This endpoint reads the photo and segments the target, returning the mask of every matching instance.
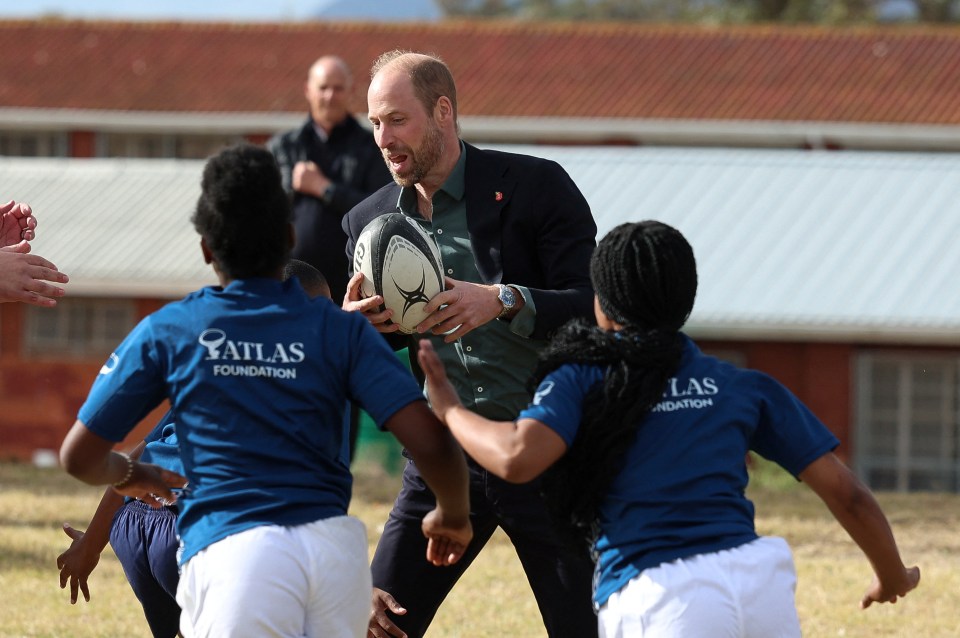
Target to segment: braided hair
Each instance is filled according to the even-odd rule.
[[[533,380],[537,385],[550,371],[570,362],[604,367],[604,382],[585,396],[582,421],[574,441],[566,455],[544,474],[542,487],[548,507],[572,538],[595,541],[598,505],[622,467],[625,456],[645,415],[660,401],[667,382],[679,366],[683,343],[679,332],[692,310],[697,284],[696,265],[692,249],[679,231],[658,221],[619,224],[601,240],[591,260],[590,273],[600,311],[623,328],[609,332],[581,320],[573,320],[559,330],[541,356]]]

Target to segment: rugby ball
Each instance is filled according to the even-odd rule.
[[[398,212],[381,215],[370,222],[359,235],[354,252],[354,270],[364,274],[360,293],[365,298],[380,294],[385,302],[380,307],[393,310],[393,317],[387,322],[399,324],[401,332],[408,334],[415,332],[415,328],[427,315],[424,308],[431,298],[444,289],[444,279],[441,255],[435,242],[416,221]]]

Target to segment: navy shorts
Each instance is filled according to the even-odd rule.
[[[175,528],[177,516],[173,510],[165,508],[155,509],[139,501],[130,501],[119,510],[114,518],[110,536],[110,543],[136,596],[142,605],[146,619],[155,638],[174,638],[178,633],[180,610],[175,598],[179,577],[177,559],[178,541]]]

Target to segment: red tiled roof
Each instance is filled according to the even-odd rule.
[[[368,66],[383,50],[402,48],[437,53],[448,62],[458,82],[460,114],[491,117],[524,116],[812,121],[875,123],[960,124],[960,28],[890,27],[847,29],[772,27],[707,27],[580,23],[538,25],[521,22],[238,24],[184,23],[52,21],[0,21],[0,107],[151,111],[303,112],[302,84],[309,64],[322,53],[340,53],[353,68],[359,82],[355,110],[364,112]]]

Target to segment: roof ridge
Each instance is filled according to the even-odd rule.
[[[614,21],[543,21],[537,22],[515,19],[478,19],[452,18],[428,22],[377,22],[362,20],[312,21],[232,21],[100,19],[72,18],[50,15],[34,19],[0,19],[0,29],[11,27],[52,28],[75,27],[93,27],[114,30],[156,30],[169,29],[191,31],[203,30],[218,31],[256,30],[301,32],[306,31],[439,31],[552,32],[569,33],[614,32],[623,33],[744,35],[759,37],[784,34],[818,36],[828,35],[859,36],[880,34],[910,37],[926,35],[941,35],[960,36],[960,24],[873,24],[839,25],[761,23],[757,24],[695,23],[657,23]]]

